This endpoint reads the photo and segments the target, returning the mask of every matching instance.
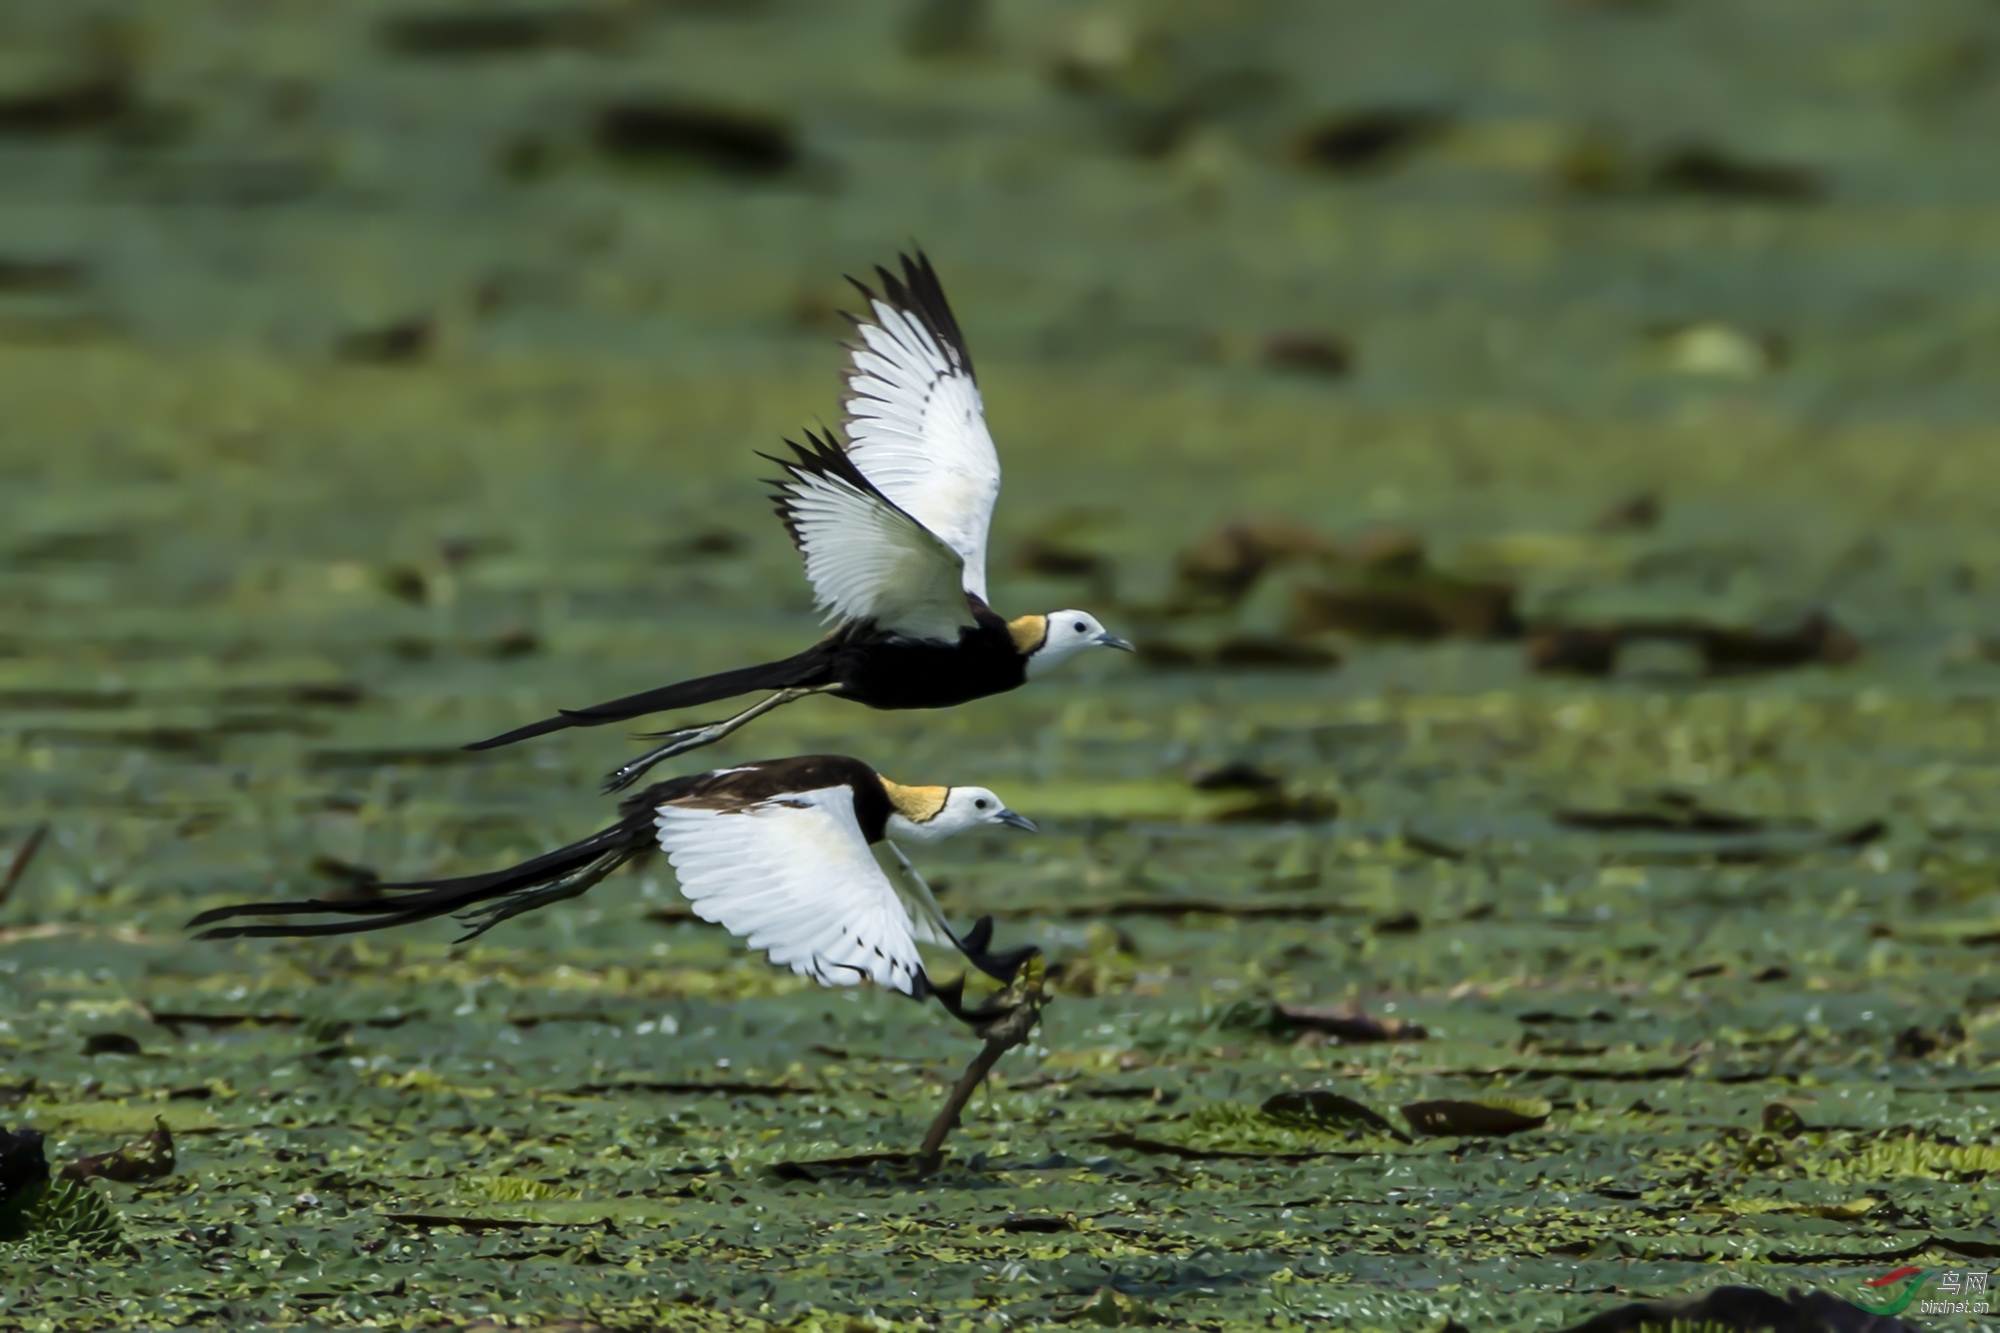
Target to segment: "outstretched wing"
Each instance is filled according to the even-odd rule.
[[[870,308],[868,315],[853,317],[860,340],[849,344],[844,424],[851,457],[881,492],[949,545],[963,560],[963,588],[984,602],[986,595],[986,552],[991,516],[1000,488],[1000,468],[963,338],[930,262],[920,251],[915,257],[901,256],[902,277],[878,267],[881,294],[851,278]]]
[[[862,979],[921,999],[930,989],[913,936],[914,922],[872,854],[856,818],[851,788],[840,785],[787,795],[735,809],[667,802],[656,809],[657,837],[698,917],[720,924],[777,963],[829,986],[858,984]]]
[[[787,441],[797,457],[793,461],[764,456],[781,465],[788,476],[774,482],[776,507],[801,554],[818,603],[830,619],[871,620],[884,630],[910,637],[956,643],[961,628],[977,624],[961,583],[962,558],[924,525],[882,493],[833,440],[808,432],[806,446]]]

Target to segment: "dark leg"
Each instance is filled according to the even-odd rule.
[[[994,928],[991,916],[982,917],[963,938],[952,930],[927,883],[896,844],[885,840],[884,844],[891,853],[911,886],[915,889],[926,912],[933,924],[943,931],[975,967],[1003,984],[1012,984],[1023,962],[1040,952],[1036,946],[1028,946],[997,956],[987,951]]]
[[[781,690],[743,712],[721,722],[654,734],[666,743],[613,771],[606,779],[606,792],[615,792],[629,787],[659,762],[719,741],[761,715],[802,698],[834,688],[829,685]]]
[[[991,916],[982,916],[965,936],[958,940],[959,947],[973,965],[983,972],[1004,984],[1012,984],[1023,964],[1040,952],[1037,946],[1029,945],[1001,954],[994,954],[988,951],[993,930],[993,922]]]

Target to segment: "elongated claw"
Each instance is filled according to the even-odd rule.
[[[627,788],[653,766],[664,760],[719,741],[761,715],[798,699],[835,688],[831,686],[787,687],[727,720],[653,735],[668,742],[624,765],[607,776],[605,791],[614,792]]]
[[[604,789],[606,793],[621,791],[631,786],[654,766],[665,760],[714,742],[728,733],[719,731],[713,726],[657,734],[668,739],[667,743],[621,766],[607,775]]]

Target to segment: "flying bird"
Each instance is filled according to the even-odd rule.
[[[829,987],[869,982],[920,999],[937,992],[957,1014],[958,989],[933,990],[916,947],[919,942],[957,946],[976,967],[1009,982],[1034,948],[998,955],[989,952],[990,916],[961,937],[952,930],[929,888],[890,838],[927,843],[976,828],[1008,826],[1035,832],[1035,825],[982,787],[907,786],[888,780],[854,757],[819,755],[770,760],[663,781],[621,801],[619,822],[587,838],[504,870],[455,878],[380,884],[384,897],[357,900],[319,899],[231,905],[202,912],[188,923],[206,939],[325,936],[378,930],[457,913],[468,941],[508,918],[581,894],[619,868],[663,850],[697,916],[723,926],[777,963]],[[305,914],[346,919],[212,926],[244,916],[291,917]],[[893,876],[873,852],[879,846],[893,859]]]
[[[1001,471],[964,341],[931,263],[921,252],[901,258],[901,277],[878,267],[880,293],[852,278],[870,313],[852,318],[859,338],[847,345],[844,448],[831,432],[788,443],[792,458],[767,457],[783,470],[772,499],[801,556],[817,604],[834,627],[816,644],[796,656],[668,685],[548,718],[465,747],[482,751],[572,727],[594,726],[768,690],[776,692],[725,721],[656,734],[665,743],[608,775],[608,790],[624,789],[665,758],[715,742],[772,709],[821,692],[883,710],[948,707],[1015,688],[1091,647],[1133,648],[1084,611],[1064,610],[1004,619],[986,602],[986,547]]]

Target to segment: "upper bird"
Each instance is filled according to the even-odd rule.
[[[720,739],[763,713],[812,693],[827,693],[880,709],[941,708],[1011,689],[1091,647],[1132,648],[1088,613],[1068,609],[1004,620],[985,602],[987,533],[1000,484],[999,464],[963,337],[929,260],[901,255],[901,277],[877,268],[881,293],[852,278],[870,313],[851,317],[860,337],[849,344],[843,423],[848,444],[810,433],[789,459],[769,458],[785,471],[772,498],[800,553],[818,605],[835,627],[816,644],[793,657],[676,683],[548,718],[465,747],[481,751],[571,727],[593,726],[768,690],[777,692],[725,721],[662,733],[666,743],[609,774],[609,789],[625,788],[659,761]]]

